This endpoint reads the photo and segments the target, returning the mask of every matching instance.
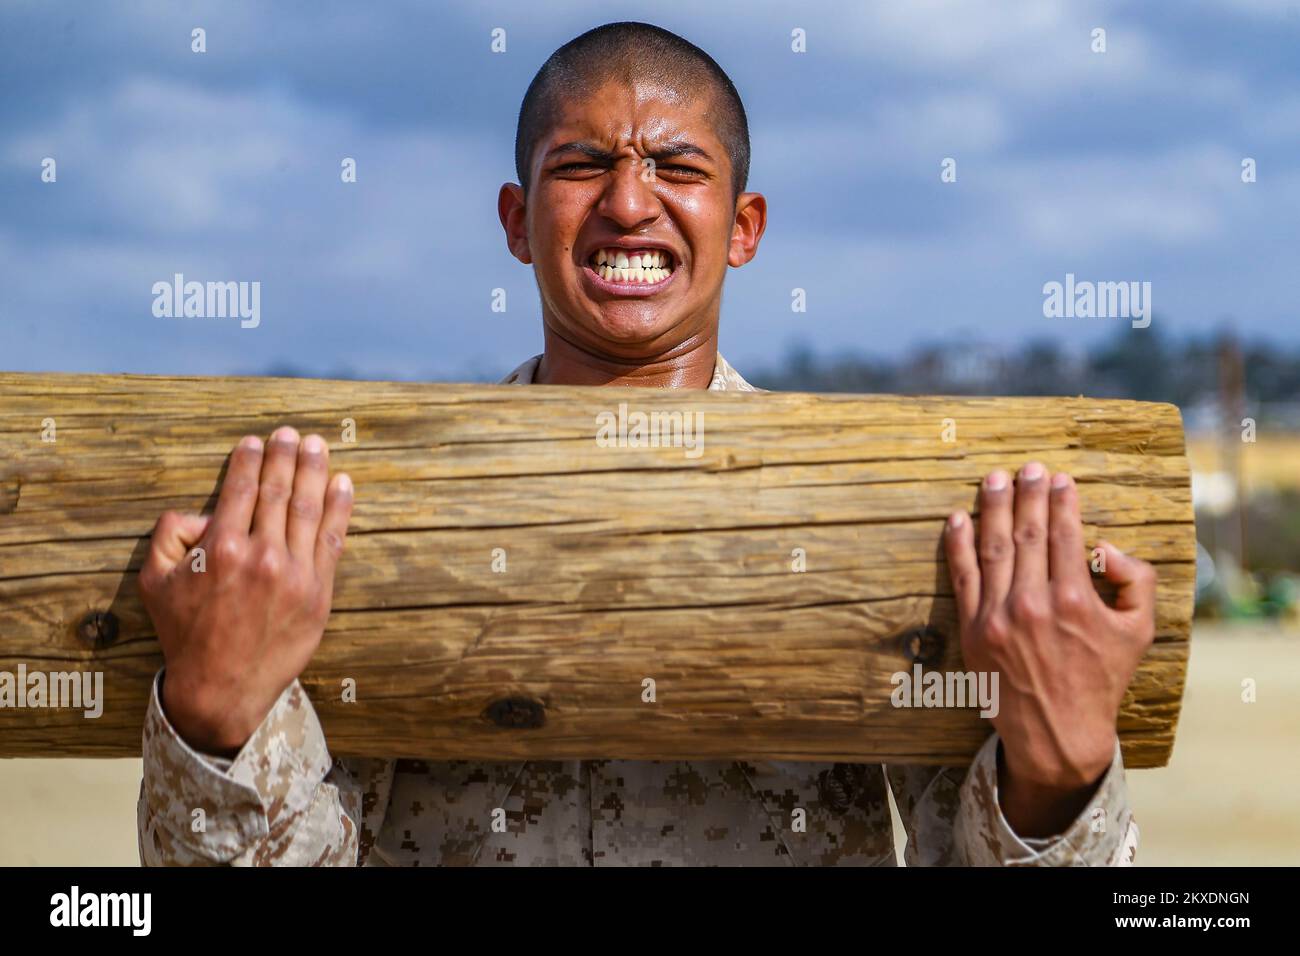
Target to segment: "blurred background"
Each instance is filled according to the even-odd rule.
[[[720,347],[755,385],[815,391],[1110,396],[1177,403],[1187,425],[1198,525],[1197,623],[1184,714],[1171,768],[1129,772],[1143,838],[1139,863],[1300,863],[1300,450],[1300,270],[1295,263],[1300,204],[1300,0],[1190,0],[1177,4],[1040,1],[780,4],[757,1],[655,9],[652,20],[703,47],[730,73],[747,105],[754,149],[750,187],[768,196],[771,222],[757,259],[728,277]],[[513,180],[514,121],[526,85],[553,48],[613,16],[606,4],[559,0],[548,3],[64,2],[8,0],[0,7],[0,367],[7,370],[282,375],[494,382],[542,346],[533,275],[507,254],[494,206],[500,183]],[[0,761],[0,863],[134,863],[134,803],[139,761]],[[261,323],[154,317],[152,286],[178,273],[192,279],[261,282]],[[1044,317],[1044,283],[1078,280],[1151,283],[1152,321]],[[1257,681],[1257,701],[1242,702],[1242,680]],[[339,176],[344,158],[356,160],[356,183]],[[955,160],[956,181],[941,180],[943,161]],[[495,289],[506,290],[506,311],[492,311]]]

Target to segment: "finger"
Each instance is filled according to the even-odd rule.
[[[272,433],[263,461],[256,508],[253,519],[252,534],[258,538],[277,543],[284,543],[288,505],[292,493],[300,435],[291,426],[283,426]]]
[[[1019,472],[1015,495],[1013,536],[1015,556],[1014,587],[1032,590],[1045,589],[1048,579],[1048,556],[1047,543],[1049,515],[1047,474],[1042,464],[1035,461],[1026,464]]]
[[[1090,587],[1077,489],[1071,476],[1065,473],[1057,473],[1051,478],[1049,532],[1049,566],[1050,580],[1055,583]]]
[[[151,536],[149,551],[141,572],[160,578],[167,576],[179,563],[187,558],[193,548],[202,538],[212,520],[212,515],[188,514],[168,511],[164,513],[156,523]]]
[[[250,435],[243,438],[232,452],[226,474],[214,513],[214,527],[241,535],[247,535],[251,524],[256,502],[263,455],[263,444],[259,437]]]
[[[1136,620],[1154,617],[1156,589],[1156,576],[1154,568],[1148,563],[1126,554],[1110,543],[1103,541],[1098,544],[1103,549],[1105,559],[1103,575],[1105,579],[1118,586],[1115,605],[1115,611]]]
[[[323,513],[325,492],[328,481],[328,448],[321,436],[313,434],[304,439],[299,448],[291,501],[289,506],[287,539],[289,548],[294,558],[310,564],[314,561],[315,545]]]
[[[316,566],[318,576],[323,585],[332,591],[334,572],[343,550],[347,528],[353,506],[354,490],[349,475],[342,473],[335,476],[329,483],[326,493],[324,511],[316,542]]]
[[[1014,563],[1012,496],[1009,477],[1005,471],[996,470],[986,477],[980,492],[980,521],[978,543],[982,585],[981,596],[981,613],[990,613],[1004,602],[1010,588]]]
[[[976,552],[972,522],[966,512],[960,511],[950,516],[946,525],[944,538],[945,550],[956,602],[959,621],[963,635],[967,633],[979,610],[980,596],[980,570]]]

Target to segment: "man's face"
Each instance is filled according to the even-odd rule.
[[[662,86],[611,81],[593,95],[562,104],[552,126],[533,151],[522,233],[512,238],[512,250],[523,262],[533,261],[546,319],[563,338],[594,354],[625,358],[663,354],[680,345],[714,334],[726,268],[749,260],[763,227],[748,241],[753,213],[737,215],[730,161],[707,116],[709,96],[688,99]],[[756,194],[744,194],[738,206],[752,205]]]

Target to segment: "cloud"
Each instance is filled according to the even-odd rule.
[[[412,374],[428,366],[456,367],[476,350],[464,347],[489,302],[491,288],[517,285],[523,294],[532,276],[506,253],[495,218],[495,196],[510,161],[508,152],[472,133],[367,129],[347,114],[331,113],[276,92],[214,91],[152,78],[137,78],[71,105],[65,113],[19,135],[0,153],[11,174],[33,183],[20,198],[27,219],[50,215],[61,227],[26,236],[0,225],[7,252],[0,265],[8,308],[83,331],[60,355],[86,363],[118,352],[127,367],[182,365],[194,368],[195,356],[240,355],[246,367],[293,357],[314,364],[332,347],[356,361]],[[201,281],[261,281],[264,321],[256,336],[219,326],[169,324],[150,315],[152,284],[178,272]],[[55,184],[38,184],[39,156],[56,156],[60,176]],[[342,157],[357,159],[358,183],[341,182]],[[88,327],[87,317],[107,308],[114,325]],[[430,352],[410,346],[423,340]]]
[[[613,15],[583,3],[433,9],[415,0],[364,8],[344,3],[102,3],[64,8],[13,0],[0,13],[0,86],[0,173],[0,305],[6,366],[219,373],[287,362],[323,372],[345,361],[364,374],[453,375],[468,367],[503,373],[540,347],[539,309],[531,271],[506,254],[494,204],[500,182],[512,178],[514,114],[533,71],[558,44]],[[759,258],[727,279],[723,347],[751,364],[802,331],[838,348],[898,349],[919,338],[981,329],[988,336],[1083,335],[1085,328],[1043,326],[1040,285],[1070,270],[1096,278],[1153,278],[1158,310],[1190,326],[1235,311],[1251,327],[1294,338],[1293,224],[1300,216],[1300,174],[1290,156],[1299,130],[1293,19],[1265,0],[1194,4],[1195,18],[1154,5],[1012,2],[811,3],[735,2],[692,10],[669,8],[642,15],[698,42],[730,70],[746,98],[754,138],[753,188],[767,192],[773,216]],[[150,316],[150,284],[180,271],[191,277],[263,281],[263,325],[256,330],[165,323]],[[1242,155],[1259,160],[1260,182],[1247,186],[1238,179]],[[189,52],[189,27],[207,27],[209,54]],[[788,311],[790,287],[808,288],[810,313]],[[58,184],[39,183],[41,157],[59,160]],[[508,29],[509,53],[489,53],[489,30]],[[808,54],[790,52],[790,29],[808,29]],[[940,184],[939,162],[957,158],[959,182]],[[340,183],[342,157],[358,160],[358,183]],[[1090,52],[1090,31],[1108,29],[1108,53]],[[489,311],[492,289],[507,289],[509,313]]]
[[[1205,144],[1189,149],[1179,148],[1160,155],[1135,157],[1118,153],[1003,163],[992,170],[990,187],[1008,202],[1026,240],[1038,247],[1068,254],[1085,254],[1119,243],[1134,245],[1149,243],[1188,245],[1222,237],[1227,219],[1226,208],[1241,188],[1239,158],[1216,146]]]

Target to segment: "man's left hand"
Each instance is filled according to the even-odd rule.
[[[957,604],[964,660],[971,670],[999,673],[999,709],[992,721],[1001,738],[999,798],[1006,820],[1021,837],[1051,836],[1061,832],[1081,813],[1114,759],[1116,719],[1123,695],[1154,636],[1155,572],[1151,565],[1102,542],[1098,552],[1104,577],[1118,587],[1114,608],[1108,607],[1092,586],[1075,483],[1068,474],[1050,475],[1040,463],[1030,462],[1018,474],[1014,488],[1006,471],[991,472],[980,489],[978,549],[972,519],[965,511],[952,514],[945,529],[945,546]]]

